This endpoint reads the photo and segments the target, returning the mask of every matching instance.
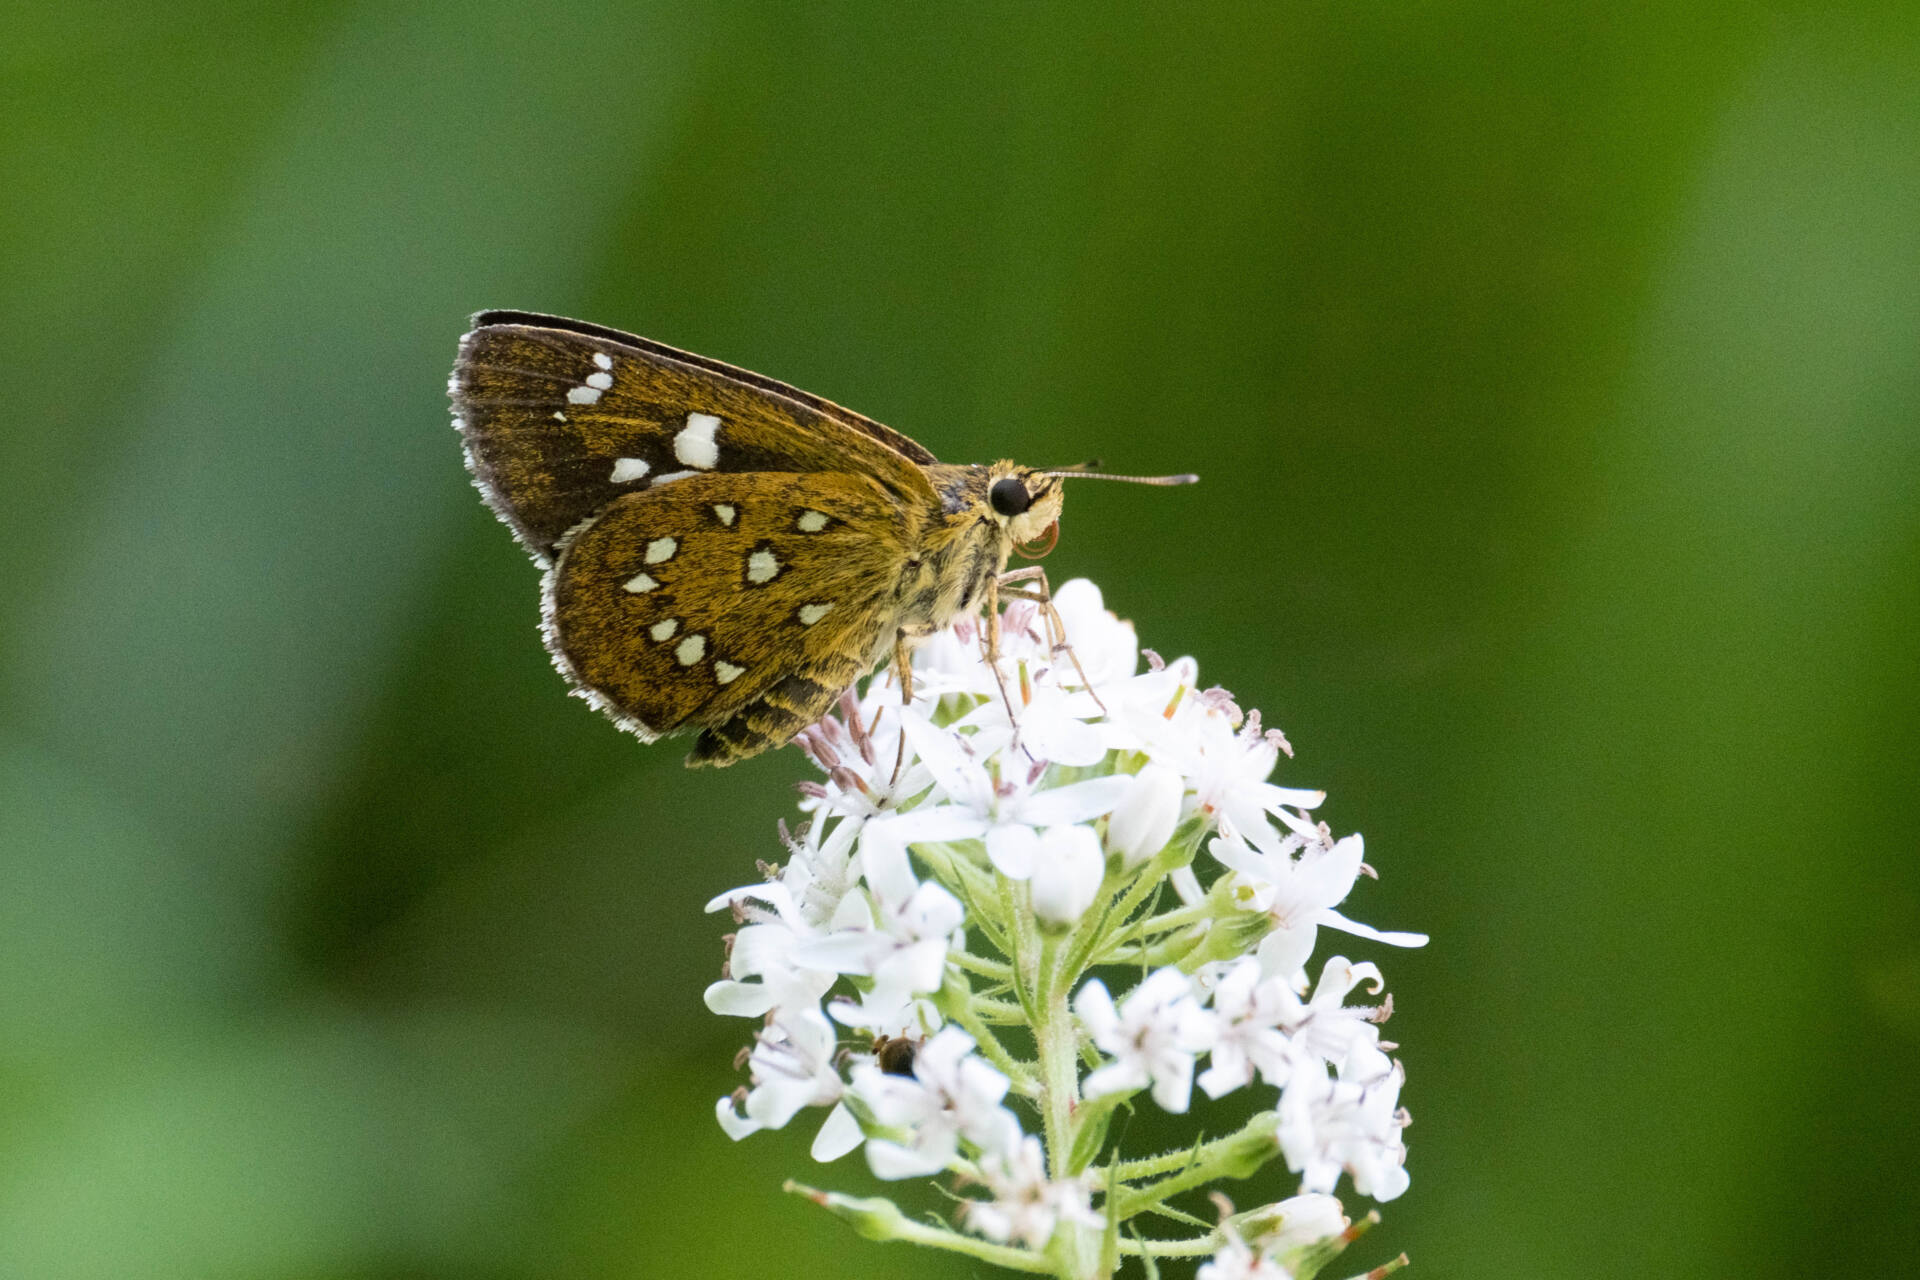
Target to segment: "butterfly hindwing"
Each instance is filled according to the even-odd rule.
[[[557,663],[587,698],[644,739],[692,727],[704,730],[691,762],[721,764],[783,742],[827,712],[834,698],[889,651],[894,636],[892,594],[902,572],[902,512],[884,484],[857,473],[694,475],[622,496],[565,542],[546,582],[546,637]]]
[[[471,469],[488,502],[542,564],[549,564],[569,530],[615,501],[675,477],[717,473],[844,473],[868,476],[904,499],[928,501],[933,495],[921,466],[935,461],[927,451],[898,433],[829,402],[771,379],[627,334],[574,321],[515,312],[486,312],[463,339],[449,389]]]

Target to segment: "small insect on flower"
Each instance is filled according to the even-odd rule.
[[[462,340],[449,389],[469,468],[482,495],[544,570],[542,634],[556,666],[578,694],[645,742],[669,733],[699,731],[688,764],[722,766],[785,743],[821,718],[856,679],[888,659],[911,697],[910,648],[956,620],[983,613],[989,662],[998,659],[1000,595],[1036,600],[1062,641],[1045,578],[1038,568],[1006,572],[1012,551],[1037,559],[1057,542],[1062,478],[1079,476],[1173,486],[1197,478],[1102,476],[1084,468],[1038,469],[1007,462],[951,466],[891,428],[770,378],[612,329],[534,313],[480,312]]]
[[[876,1037],[872,1046],[872,1052],[879,1069],[885,1074],[897,1076],[912,1076],[918,1042],[905,1036],[892,1036],[883,1034]]]

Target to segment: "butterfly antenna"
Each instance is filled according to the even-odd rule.
[[[1118,475],[1075,469],[1049,471],[1045,473],[1051,477],[1097,479],[1160,486],[1176,486],[1196,483],[1200,478],[1194,473],[1151,477]]]

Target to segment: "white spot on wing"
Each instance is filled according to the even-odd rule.
[[[650,636],[657,642],[663,643],[672,637],[679,627],[678,619],[668,618],[654,624],[649,629]]]
[[[587,387],[604,391],[610,389],[613,383],[613,377],[610,372],[600,371],[588,375],[584,382]]]
[[[643,459],[627,457],[622,457],[615,460],[611,475],[611,481],[616,484],[633,482],[644,478],[650,470],[650,464]]]
[[[686,426],[676,435],[674,442],[675,458],[688,467],[704,470],[713,468],[717,464],[718,450],[715,434],[721,423],[719,418],[713,415],[694,412],[688,415]]]
[[[563,411],[556,411],[550,416],[556,420],[564,423],[564,422],[568,421]]]
[[[797,520],[797,526],[800,531],[807,533],[813,533],[821,531],[828,523],[829,517],[823,513],[815,510],[804,510]]]
[[[830,612],[833,606],[829,603],[813,603],[801,606],[798,612],[798,618],[803,625],[810,626],[814,625]]]
[[[593,362],[600,370],[611,370],[613,366],[611,357],[605,353],[599,352],[595,352],[592,357]]]
[[[677,551],[677,540],[671,537],[663,537],[651,541],[646,548],[644,559],[646,564],[657,564],[669,560]]]
[[[593,386],[582,386],[571,388],[567,394],[567,399],[570,403],[577,404],[591,405],[597,402],[601,395],[601,389]]]
[[[675,651],[676,658],[681,665],[690,666],[700,661],[705,652],[706,643],[705,636],[698,634],[691,634],[681,640]]]
[[[747,577],[750,582],[760,584],[770,581],[779,573],[782,566],[772,552],[762,549],[754,552],[748,557]]]
[[[657,475],[649,487],[655,487],[701,474],[700,472],[691,470],[681,470]]]
[[[732,504],[715,504],[713,510],[716,516],[725,526],[732,527],[737,514],[736,509]]]
[[[623,585],[625,590],[632,593],[642,593],[652,591],[659,586],[658,580],[643,572],[628,580]]]
[[[723,685],[730,683],[744,673],[745,668],[734,665],[723,660],[716,659],[714,668],[717,682]]]

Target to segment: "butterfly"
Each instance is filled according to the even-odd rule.
[[[542,568],[542,635],[556,666],[577,694],[642,740],[697,730],[688,765],[725,765],[785,743],[826,714],[843,691],[883,661],[893,660],[909,695],[911,645],[961,617],[986,612],[989,655],[996,653],[1000,593],[1047,599],[1039,570],[1005,571],[1012,550],[1041,555],[1057,540],[1062,478],[1076,475],[1174,485],[1196,477],[1110,477],[1079,469],[943,464],[917,442],[864,416],[770,378],[619,331],[559,317],[487,310],[462,338],[448,389],[468,468],[485,500]]]

